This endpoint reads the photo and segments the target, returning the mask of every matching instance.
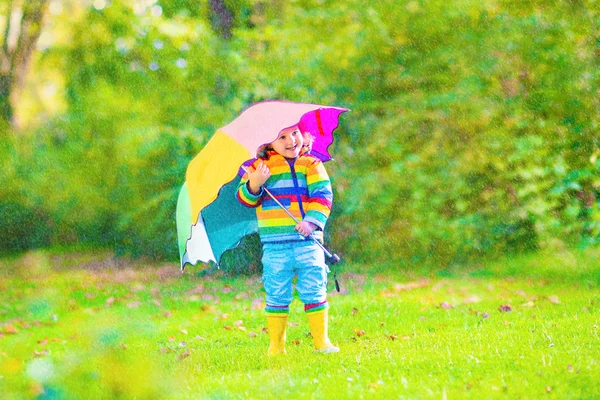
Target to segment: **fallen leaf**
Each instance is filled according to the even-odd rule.
[[[354,316],[358,311],[358,309],[357,308],[353,308],[352,311],[351,315]]]
[[[529,301],[521,305],[524,307],[534,307],[535,305],[536,304],[532,301]]]
[[[188,334],[188,331],[185,329],[181,329],[180,332],[186,335]]]
[[[268,328],[267,327],[263,327],[261,331],[266,334],[267,332],[268,334]]]
[[[40,357],[45,356],[49,354],[48,350],[45,349],[40,352],[36,351],[34,351],[34,357]]]
[[[361,337],[365,335],[365,331],[363,330],[358,329],[354,329],[354,333],[355,332],[357,336]]]
[[[205,288],[204,285],[200,284],[195,287],[195,288],[190,290],[186,292],[187,295],[191,295],[203,293],[205,292]]]
[[[397,339],[398,336],[395,334],[393,334],[389,336],[388,335],[389,339],[391,339],[393,341]]]
[[[485,319],[489,318],[489,313],[485,312],[487,313],[483,313],[482,317]]]
[[[297,339],[295,340],[294,341],[293,339],[292,344],[296,345],[300,345],[301,343],[301,341]]]
[[[257,333],[253,332],[249,332],[248,336],[251,338],[257,337],[258,335]]]
[[[498,310],[501,312],[508,312],[512,311],[512,307],[508,304],[504,304],[504,305],[499,306]]]
[[[110,307],[115,301],[115,298],[113,297],[111,297],[107,299],[105,305],[106,303],[106,307]]]
[[[398,283],[394,285],[394,290],[397,291],[409,291],[415,289],[424,287],[429,285],[429,280],[425,279],[418,282],[411,282],[404,284],[398,284]]]
[[[254,310],[262,310],[265,306],[265,305],[262,299],[256,299],[251,301],[251,309]]]
[[[440,302],[440,307],[444,309],[450,309],[454,307],[449,303],[447,302],[442,302],[441,304]]]
[[[378,380],[380,381],[370,383],[366,386],[370,389],[374,390],[381,386],[384,382],[382,380]]]
[[[79,305],[77,305],[74,299],[70,299],[68,308],[71,312],[72,311],[76,310],[80,308]]]
[[[141,304],[141,302],[137,301],[135,302],[131,302],[127,304],[127,307],[130,308],[139,308],[139,307]]]
[[[549,393],[553,390],[552,389],[550,386],[546,386],[545,390],[547,390],[545,391]]]
[[[43,346],[47,344],[48,343],[48,339],[46,337],[44,340],[38,341],[36,342],[40,345]]]
[[[231,330],[234,328],[231,326],[226,325],[225,327],[224,325],[224,329],[227,330]]]
[[[197,340],[205,341],[207,339],[201,336],[198,335],[194,338]]]
[[[470,304],[477,303],[481,301],[481,298],[475,295],[471,295],[463,301],[463,304]]]
[[[4,333],[9,334],[17,334],[18,332],[18,330],[12,325],[8,325],[4,327]]]
[[[223,289],[220,291],[223,293],[229,293],[233,291],[233,288],[232,287],[228,285],[224,285]]]
[[[127,345],[123,344],[122,343],[120,347],[123,349],[127,349]]]
[[[558,296],[552,295],[554,296],[549,296],[548,299],[551,303],[556,304],[560,304],[560,302]]]
[[[240,300],[244,300],[249,298],[249,294],[245,292],[244,292],[237,294],[234,298],[234,299],[239,301]]]
[[[181,360],[188,357],[192,354],[190,350],[191,349],[186,349],[186,351],[182,353],[178,356],[178,359]]]

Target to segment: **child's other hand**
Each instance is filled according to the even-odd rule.
[[[316,225],[310,222],[306,221],[301,221],[296,225],[295,230],[297,231],[304,236],[309,236],[317,227]]]
[[[271,175],[270,169],[262,162],[260,162],[256,169],[248,174],[249,178],[249,187],[252,193],[256,194],[259,193],[260,189],[269,178]]]

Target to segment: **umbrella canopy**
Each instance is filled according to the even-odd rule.
[[[258,230],[255,210],[242,206],[236,199],[235,192],[244,173],[240,166],[251,164],[255,159],[257,148],[275,140],[281,130],[298,124],[301,131],[312,133],[315,139],[311,153],[325,162],[331,159],[328,148],[333,141],[333,132],[338,126],[339,115],[349,109],[312,104],[277,101],[265,101],[251,106],[244,111],[234,120],[217,131],[202,150],[189,164],[186,174],[186,180],[180,192],[177,207],[177,226],[180,257],[182,271],[187,264],[195,265],[199,262],[219,261],[224,252],[238,245],[243,237]]]

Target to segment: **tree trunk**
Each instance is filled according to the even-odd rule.
[[[18,26],[12,26],[11,23],[14,5],[13,0],[9,0],[8,9],[6,15],[6,27],[3,38],[2,48],[0,56],[0,119],[3,123],[14,127],[17,121],[14,111],[22,89],[30,60],[43,27],[43,18],[48,6],[48,0],[26,0],[22,7],[22,16]],[[18,37],[15,45],[11,47],[10,38],[16,28]]]
[[[232,11],[228,8],[223,0],[210,0],[210,8],[211,12],[210,19],[214,30],[222,37],[226,39],[231,39],[232,35],[232,31],[234,20],[234,15]]]

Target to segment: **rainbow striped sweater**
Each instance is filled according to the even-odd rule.
[[[319,227],[312,235],[322,241],[324,227],[330,214],[333,199],[333,195],[330,181],[322,162],[317,158],[308,154],[302,154],[295,159],[288,159],[273,151],[269,151],[267,155],[268,159],[258,159],[249,167],[252,172],[262,160],[272,173],[259,194],[255,195],[250,192],[247,184],[248,178],[246,174],[241,181],[237,191],[237,198],[244,206],[256,208],[259,235],[262,243],[273,243],[306,240],[301,234],[294,230],[296,224],[290,216],[264,191],[265,186],[298,220],[308,221]]]

